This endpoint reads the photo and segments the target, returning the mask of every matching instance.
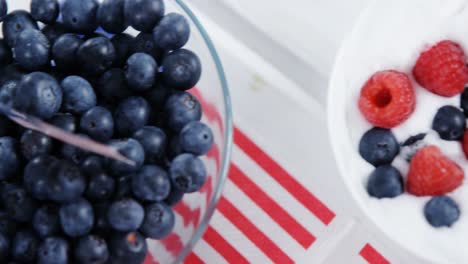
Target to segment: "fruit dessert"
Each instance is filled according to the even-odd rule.
[[[12,109],[29,114],[63,130],[111,146],[132,161],[133,165],[101,156],[50,137],[44,133],[23,128],[1,114],[0,123],[0,263],[37,263],[44,264],[89,263],[142,264],[147,253],[146,238],[161,239],[167,236],[174,228],[174,214],[171,208],[181,200],[184,194],[198,191],[203,185],[207,176],[205,166],[199,157],[205,155],[214,143],[211,129],[201,121],[202,111],[200,102],[188,90],[196,85],[201,75],[201,63],[197,55],[184,47],[191,35],[188,20],[178,13],[166,14],[163,0],[63,0],[31,0],[31,12],[16,10],[8,13],[7,1],[0,0],[0,18],[2,22],[3,37],[0,41],[0,104],[3,109]],[[136,38],[123,32],[131,28],[141,31]]]

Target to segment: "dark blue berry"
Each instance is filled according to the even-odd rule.
[[[10,218],[10,217],[6,211],[1,210],[0,213],[0,237],[2,234],[7,236],[10,237],[16,233],[17,231],[17,222]],[[1,248],[0,250],[0,256],[1,254]],[[1,240],[0,243],[1,245]],[[1,256],[0,258],[1,260]]]
[[[13,47],[17,37],[21,32],[27,29],[39,29],[37,24],[32,17],[27,11],[21,10],[15,10],[7,15],[4,19],[2,28],[3,32],[3,36],[10,47]]]
[[[114,199],[120,199],[129,197],[133,195],[132,192],[132,179],[134,175],[135,174],[126,174],[117,177],[116,188],[114,196]]]
[[[63,23],[68,29],[80,33],[86,33],[93,32],[97,27],[97,22],[96,15],[98,7],[98,3],[97,0],[82,0],[78,1],[74,0],[64,0],[61,6],[61,11]]]
[[[393,134],[390,130],[381,128],[372,128],[364,134],[360,141],[359,146],[359,152],[362,158],[363,158],[368,162],[375,166],[378,166],[391,163],[395,157],[399,152],[400,147],[398,142]]]
[[[146,92],[144,97],[148,102],[151,106],[154,111],[152,112],[161,111],[165,108],[164,107],[165,103],[171,94],[172,90],[167,87],[161,84],[162,83],[157,83],[150,91]]]
[[[114,234],[110,240],[110,250],[111,254],[110,263],[115,264],[139,264],[143,263],[148,251],[146,239],[140,233],[136,232],[132,232],[128,233],[118,233]]]
[[[30,230],[23,230],[16,233],[12,242],[12,256],[14,260],[23,263],[34,263],[35,261],[39,244],[39,240],[34,233]]]
[[[179,136],[180,140],[181,147],[184,152],[191,153],[198,156],[205,155],[211,148],[213,144],[214,140],[212,132],[210,128],[205,124],[201,122],[197,121],[193,121],[186,125],[181,131]]]
[[[13,80],[5,83],[0,89],[0,102],[5,105],[9,106],[13,106],[14,99],[16,95],[16,92],[18,87],[19,81]]]
[[[100,100],[111,105],[115,105],[119,102],[131,96],[132,92],[128,86],[125,75],[125,73],[122,69],[114,68],[107,71],[99,78],[98,83],[96,87],[96,92],[98,93]]]
[[[59,13],[59,4],[57,0],[32,0],[30,5],[32,17],[36,20],[48,24],[53,23],[57,20]]]
[[[439,197],[434,197],[429,200],[426,204],[424,208],[424,214],[427,220],[432,226],[437,228],[442,227],[450,227],[459,219],[460,215],[460,210],[458,204],[454,200],[447,196],[437,196]]]
[[[20,82],[23,77],[27,74],[18,64],[10,64],[4,67],[0,67],[0,86],[2,86],[9,82],[14,81]]]
[[[64,233],[71,237],[77,237],[82,236],[88,234],[91,230],[93,226],[94,222],[94,214],[93,209],[89,202],[83,198],[78,201],[62,205],[59,211],[60,224]]]
[[[84,41],[75,34],[67,33],[69,34],[64,34],[58,37],[53,44],[51,52],[52,52],[52,57],[54,61],[57,66],[61,71],[72,70],[77,68],[76,56],[78,48],[82,45]]]
[[[13,134],[16,133],[16,128],[17,128],[16,124],[12,122],[9,118],[0,115],[0,137],[15,135]]]
[[[44,34],[40,31],[36,29],[26,29],[17,35],[15,43],[13,47],[13,55],[16,61],[24,68],[28,70],[37,70],[49,65],[50,61],[50,45],[49,41]]]
[[[465,89],[463,93],[461,94],[460,101],[460,105],[461,109],[463,109],[465,116],[468,117],[468,87],[465,87]]]
[[[4,39],[0,39],[0,65],[3,66],[10,64],[13,60],[12,53],[12,51],[10,47]]]
[[[404,192],[403,183],[403,179],[399,171],[395,168],[389,165],[384,165],[376,168],[369,177],[367,184],[367,190],[370,196],[378,198],[393,198],[400,195]]]
[[[108,236],[112,230],[107,220],[107,213],[110,205],[108,201],[104,202],[98,203],[93,206],[95,214],[95,222],[93,232],[104,235],[104,236]]]
[[[3,204],[7,212],[11,218],[19,222],[28,222],[31,220],[36,209],[36,204],[34,200],[28,194],[24,189],[17,186],[13,186],[8,189],[3,191],[1,195]]]
[[[26,130],[21,137],[20,143],[21,151],[24,157],[29,160],[42,155],[49,154],[52,150],[53,145],[52,144],[53,142],[51,138],[39,132],[34,131],[30,130]]]
[[[35,213],[33,218],[32,225],[36,233],[42,238],[49,237],[55,235],[60,232],[60,227],[58,209],[55,205],[47,204],[38,209]]]
[[[168,196],[163,202],[169,206],[174,206],[180,202],[183,199],[185,192],[179,189],[171,182],[171,190]]]
[[[49,118],[49,123],[62,129],[71,133],[75,133],[77,130],[76,119],[74,115],[67,113],[61,113],[54,115],[50,120]]]
[[[202,66],[200,60],[196,54],[191,51],[185,49],[181,49],[173,52],[168,55],[164,58],[162,63],[163,71],[163,79],[166,84],[171,87],[180,90],[187,90],[193,88],[198,82],[201,76]]]
[[[171,179],[175,187],[187,193],[197,192],[203,185],[205,183],[207,175],[206,169],[204,163],[200,159],[195,156],[191,154],[181,154],[174,159],[171,164],[169,170]]]
[[[109,145],[115,148],[123,155],[131,160],[135,162],[135,167],[115,160],[109,160],[109,167],[112,173],[118,174],[125,173],[134,172],[138,170],[143,165],[145,158],[144,150],[140,143],[133,139],[124,139],[120,140],[111,140]]]
[[[171,95],[168,99],[165,105],[165,113],[168,125],[173,131],[178,132],[187,124],[192,121],[200,121],[202,114],[202,108],[200,103],[197,98],[193,95],[189,93],[185,92],[178,92]]]
[[[165,8],[163,0],[125,0],[124,7],[125,20],[136,30],[146,32],[151,31],[163,16],[165,11]]]
[[[67,33],[68,31],[65,26],[61,23],[55,23],[53,24],[49,24],[47,25],[41,30],[43,33],[48,39],[51,45],[52,46],[59,37]]]
[[[68,264],[69,256],[68,258],[69,251],[69,247],[68,243],[65,239],[58,237],[49,237],[43,240],[38,249],[37,264]]]
[[[453,106],[442,106],[437,112],[434,118],[432,125],[432,129],[436,131],[442,139],[451,141],[455,141],[460,140],[463,136],[466,126],[466,121],[464,113],[459,109]]]
[[[17,141],[13,138],[9,137],[1,137],[0,140],[0,180],[3,180],[13,176],[20,170],[20,157],[19,152],[18,145]]]
[[[143,53],[135,53],[127,60],[126,71],[126,78],[128,83],[131,88],[137,91],[144,91],[150,89],[153,85],[155,83],[157,70],[157,64],[155,60],[150,55]]]
[[[107,70],[111,68],[113,62],[116,58],[116,52],[112,44],[108,38],[104,37],[96,37],[87,40],[80,46],[77,52],[77,56],[83,70],[86,74],[94,76],[98,76],[102,74]]]
[[[63,110],[71,112],[77,114],[81,114],[87,111],[96,105],[97,100],[93,88],[89,82],[83,78],[78,76],[69,76],[62,81],[61,85],[63,89]]]
[[[161,56],[163,51],[159,49],[157,45],[154,41],[154,39],[151,33],[144,33],[142,32],[133,40],[132,45],[132,53],[145,53],[152,56],[154,58],[158,60]]]
[[[108,221],[112,228],[118,231],[123,232],[136,231],[141,225],[143,221],[144,215],[144,210],[142,206],[136,201],[132,199],[128,198],[126,199],[118,200],[113,202],[110,207],[108,211]]]
[[[121,33],[127,28],[127,24],[124,17],[124,0],[104,0],[100,5],[97,12],[97,17],[99,25],[106,31],[110,33],[116,34]]]
[[[61,149],[60,152],[63,157],[67,160],[72,162],[77,165],[80,165],[83,161],[89,154],[90,153],[85,150],[80,148],[73,145],[68,144],[64,144]],[[89,138],[88,136],[83,134],[79,134],[80,136],[85,138]]]
[[[112,115],[110,111],[103,107],[97,106],[88,110],[81,118],[80,127],[81,131],[85,133],[94,139],[100,141],[105,142],[111,139],[113,134],[114,127],[114,123]]]
[[[47,194],[49,199],[56,202],[63,203],[74,201],[78,199],[84,193],[86,186],[86,182],[85,178],[79,168],[73,164],[64,161],[60,161],[52,164],[48,171],[47,184]]]
[[[106,241],[102,238],[95,235],[89,235],[79,239],[75,248],[74,254],[75,258],[79,263],[86,264],[106,264],[109,257],[109,250]]]
[[[94,155],[90,155],[84,159],[80,165],[80,170],[81,168],[82,172],[88,175],[93,175],[91,174],[102,172],[104,168],[104,162],[102,157]]]
[[[181,48],[188,42],[190,35],[190,26],[186,18],[179,14],[174,13],[170,13],[165,16],[153,30],[153,37],[159,48],[166,50],[176,50]]]
[[[169,176],[167,172],[161,168],[155,165],[145,165],[133,176],[132,181],[132,188],[134,196],[139,199],[143,201],[150,202],[158,202],[164,200],[168,195],[170,191],[170,180]]]
[[[0,262],[3,263],[8,263],[9,256],[10,254],[11,242],[8,236],[2,233],[0,233]]]
[[[60,108],[62,101],[62,90],[56,79],[46,73],[38,72],[34,72],[24,76],[18,86],[14,102],[14,105],[18,110],[26,112],[41,118],[49,118],[56,114]]]
[[[3,20],[7,14],[8,12],[8,5],[6,0],[0,0],[0,21],[4,21]]]
[[[141,97],[130,97],[119,104],[115,112],[114,117],[115,126],[118,133],[122,136],[131,136],[133,133],[142,128],[148,123],[150,111],[150,107],[146,100]]]
[[[183,154],[183,151],[181,146],[180,141],[179,135],[175,134],[171,136],[167,150],[167,157],[171,160],[178,156],[178,155]]]
[[[137,131],[133,134],[133,138],[140,142],[145,152],[145,158],[147,162],[159,162],[163,161],[166,149],[167,141],[167,137],[165,133],[162,129],[155,127],[149,126],[145,126]]]
[[[421,133],[414,136],[409,137],[408,139],[403,142],[402,146],[408,146],[413,145],[418,142],[424,140],[427,134],[425,133]]]
[[[126,62],[128,58],[131,54],[133,49],[134,37],[130,35],[122,33],[123,34],[118,34],[114,35],[111,39],[112,44],[113,44],[116,51],[116,59],[114,62],[114,66],[117,67],[123,67]]]
[[[47,193],[47,185],[48,171],[51,166],[58,161],[54,158],[50,156],[40,156],[30,161],[26,166],[24,170],[23,180],[24,186],[29,193],[36,199],[40,200],[44,200],[48,198]]]
[[[145,207],[145,216],[144,221],[140,229],[141,233],[145,236],[149,238],[156,239],[161,239],[165,237],[170,234],[175,224],[175,217],[173,212],[171,208],[163,203],[155,203],[149,205]]]
[[[89,178],[88,185],[87,189],[85,193],[87,198],[91,201],[100,201],[108,199],[112,196],[115,189],[115,180],[107,174],[103,172],[96,172]]]

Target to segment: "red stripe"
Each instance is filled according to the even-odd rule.
[[[236,127],[234,130],[234,140],[239,147],[251,158],[282,186],[312,213],[320,219],[324,224],[328,225],[334,218],[335,214],[317,198],[312,194],[300,183],[253,142]]]
[[[370,264],[390,264],[390,262],[384,257],[374,248],[369,244],[366,244],[362,249],[359,254]]]
[[[209,226],[207,229],[203,239],[220,254],[221,254],[228,263],[245,264],[249,263],[247,259],[242,255],[222,237],[216,230]]]
[[[316,239],[313,235],[292,217],[291,217],[289,213],[280,206],[251,180],[235,165],[231,163],[230,178],[232,182],[239,188],[255,203],[277,223],[305,249],[309,248]]]
[[[192,252],[184,261],[185,264],[204,264],[205,262],[199,258],[196,254]]]
[[[250,240],[267,256],[275,263],[280,263],[284,264],[291,263],[295,262],[286,254],[263,233],[248,219],[230,202],[223,196],[220,200],[218,207],[218,210],[228,219]]]
[[[144,264],[159,264],[150,253],[148,253],[144,261]]]
[[[178,256],[180,254],[184,247],[184,245],[180,237],[180,236],[175,233],[172,233],[162,240],[161,241],[161,242],[169,253],[170,253],[174,256]]]

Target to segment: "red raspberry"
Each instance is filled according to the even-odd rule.
[[[465,130],[464,136],[463,137],[462,148],[466,158],[468,159],[468,130]]]
[[[392,70],[388,70],[375,73],[366,83],[361,90],[359,101],[359,109],[364,116],[372,125],[383,128],[392,128],[404,122],[414,111],[416,102],[414,90],[411,82],[409,78],[406,74]]]
[[[462,184],[464,177],[464,172],[460,166],[442,154],[439,148],[435,146],[428,146],[419,150],[411,160],[407,181],[407,191],[412,194],[418,196],[433,196],[445,194],[454,190]]]
[[[413,74],[417,82],[423,87],[433,93],[446,97],[451,97],[460,93],[463,92],[465,85],[468,81],[468,69],[466,65],[466,57],[464,52],[460,45],[452,41],[446,40],[436,44],[426,51],[421,54],[416,63],[413,69]]]

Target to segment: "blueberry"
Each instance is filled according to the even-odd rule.
[[[2,137],[14,135],[15,131],[17,127],[15,123],[14,123],[8,118],[4,116],[0,115],[0,137]],[[1,94],[1,90],[0,92]]]
[[[135,53],[128,59],[126,67],[126,78],[128,83],[130,87],[137,91],[144,91],[150,89],[153,85],[155,83],[157,70],[157,64],[155,60],[150,55],[143,53]]]
[[[437,112],[434,118],[432,125],[432,129],[436,131],[442,139],[451,141],[455,141],[460,140],[463,136],[466,126],[466,121],[464,113],[459,109],[453,106],[442,106]]]
[[[193,95],[189,93],[185,92],[178,92],[171,95],[167,100],[165,107],[165,113],[168,125],[173,131],[178,132],[187,124],[192,121],[200,121],[202,114],[202,108],[200,103],[197,98]]]
[[[0,0],[0,21],[4,21],[3,20],[7,14],[8,12],[8,5],[6,0]]]
[[[128,233],[118,233],[114,234],[110,240],[111,264],[139,264],[143,263],[148,251],[147,244],[145,239],[140,233],[134,232]]]
[[[9,256],[10,254],[11,242],[8,236],[2,233],[0,233],[0,262],[3,263],[8,263]]]
[[[140,229],[141,233],[145,236],[149,238],[156,239],[161,239],[165,237],[170,234],[175,224],[175,217],[172,209],[168,206],[162,203],[154,203],[146,206],[145,211],[145,216],[144,221]]]
[[[170,180],[169,176],[167,172],[161,168],[155,165],[145,165],[133,176],[132,181],[132,188],[134,196],[139,199],[143,201],[150,202],[158,202],[164,200],[168,195],[170,191]]]
[[[115,112],[114,116],[114,120],[117,132],[122,136],[131,136],[133,133],[142,128],[148,123],[150,111],[150,107],[146,100],[141,97],[130,97],[119,104]]]
[[[193,121],[188,124],[181,130],[180,135],[180,142],[182,150],[185,152],[191,153],[199,156],[204,155],[210,150],[212,146],[214,141],[212,132],[210,128],[205,124],[198,121]]]
[[[23,181],[24,186],[27,191],[36,199],[40,200],[44,200],[48,198],[47,193],[47,186],[48,170],[51,165],[59,161],[50,156],[40,156],[31,160],[26,166],[24,170]]]
[[[8,189],[3,191],[1,195],[4,206],[7,212],[11,218],[19,222],[28,222],[32,219],[34,212],[36,209],[36,203],[28,194],[24,189],[17,186],[13,186]]]
[[[188,42],[190,35],[190,26],[186,18],[179,14],[174,13],[170,13],[165,16],[153,30],[153,37],[159,48],[166,50],[176,50],[181,48]]]
[[[460,101],[460,105],[461,109],[463,109],[465,116],[468,117],[468,87],[465,87],[465,89],[463,93],[461,94]]]
[[[137,131],[133,134],[133,138],[140,142],[145,152],[145,157],[147,162],[157,162],[163,161],[165,153],[167,142],[167,137],[165,133],[162,129],[155,127],[149,126],[145,126]]]
[[[393,198],[402,194],[404,190],[403,185],[403,179],[399,171],[395,168],[389,165],[384,165],[376,168],[369,177],[367,184],[367,190],[370,196],[378,198]]]
[[[81,171],[86,174],[89,175],[102,172],[104,167],[103,158],[99,156],[94,155],[90,155],[84,159],[80,165]]]
[[[21,10],[15,10],[7,15],[4,19],[2,28],[3,32],[3,36],[10,47],[14,46],[17,37],[23,30],[30,29],[39,29],[37,24],[32,17],[27,11]]]
[[[133,40],[132,47],[132,53],[145,53],[152,56],[153,58],[158,59],[161,57],[162,52],[154,41],[154,39],[151,33],[141,33]]]
[[[426,142],[424,140],[427,134],[425,133],[421,133],[414,136],[412,136],[405,140],[401,145],[400,152],[400,156],[402,156],[406,161],[410,162],[412,158],[417,152],[420,149],[425,146],[426,146]]]
[[[101,100],[105,102],[113,105],[120,101],[129,97],[132,95],[132,92],[128,86],[125,75],[125,73],[122,69],[114,68],[107,71],[100,77],[98,81],[98,85],[96,86],[96,90]]]
[[[83,199],[76,200],[77,201],[60,206],[59,213],[60,222],[63,232],[71,237],[77,237],[82,236],[88,234],[91,230],[93,226],[94,222],[94,215],[93,208],[87,200]]]
[[[77,130],[76,119],[74,115],[67,113],[59,113],[55,115],[50,119],[49,118],[49,123],[71,133],[75,133]]]
[[[141,225],[143,221],[144,215],[144,210],[142,206],[136,201],[132,199],[127,198],[127,199],[118,200],[113,202],[109,208],[107,217],[108,221],[112,228],[118,231],[123,232],[136,231]]]
[[[77,165],[81,164],[86,158],[89,154],[87,151],[75,146],[68,144],[64,144],[60,150],[60,154],[67,160],[72,162]],[[88,136],[81,134],[79,134],[80,136],[85,138],[89,138]]]
[[[402,146],[408,146],[413,145],[420,141],[424,140],[427,134],[425,133],[420,133],[418,134],[410,137],[402,143]]]
[[[52,150],[52,139],[44,134],[34,131],[30,130],[26,130],[22,135],[20,141],[21,151],[24,157],[29,160],[42,155],[49,154]]]
[[[94,203],[95,221],[94,228],[93,232],[100,234],[107,237],[112,231],[108,221],[107,220],[107,214],[109,206],[110,206],[109,202],[105,201],[107,202],[103,202],[95,204]]]
[[[32,0],[30,5],[32,17],[36,20],[48,24],[54,23],[57,19],[59,14],[59,4],[57,0]]]
[[[17,222],[10,218],[10,217],[6,211],[1,210],[0,213],[0,237],[2,234],[9,237],[13,235],[17,232]],[[1,245],[1,240],[0,243]],[[1,252],[1,248],[0,251]]]
[[[171,190],[168,196],[164,201],[165,204],[169,206],[174,206],[180,202],[183,199],[185,192],[179,189],[171,182]]]
[[[96,15],[98,7],[98,3],[97,0],[82,0],[78,1],[74,0],[64,0],[62,4],[61,9],[62,19],[65,26],[70,30],[80,33],[86,33],[93,32],[97,27],[97,22]]]
[[[136,163],[135,167],[115,160],[109,160],[109,167],[112,172],[113,173],[117,174],[133,172],[137,171],[143,164],[145,159],[144,150],[140,143],[133,139],[123,139],[119,140],[111,140],[109,145],[115,148],[123,155]]]
[[[58,37],[54,42],[52,46],[52,57],[56,64],[59,69],[63,71],[68,70],[72,70],[77,67],[76,64],[76,56],[78,48],[82,45],[84,41],[75,34],[67,33],[69,34],[64,34]]]
[[[16,61],[23,67],[28,70],[37,70],[49,65],[50,61],[50,44],[48,40],[44,34],[40,31],[36,29],[26,29],[17,35],[15,43],[13,47],[13,55]]]
[[[103,107],[97,106],[88,110],[81,118],[80,126],[81,130],[92,138],[99,141],[105,142],[111,139],[113,134],[114,127],[114,123],[112,115],[110,111]]]
[[[191,51],[185,49],[181,49],[175,51],[171,53],[163,59],[162,65],[163,69],[163,79],[166,84],[173,88],[180,90],[187,90],[193,88],[198,82],[201,76],[202,66],[200,60],[196,54]]]
[[[41,30],[43,33],[48,39],[51,45],[52,46],[59,37],[67,33],[68,31],[65,26],[61,23],[53,23],[55,24],[51,24],[47,25]]]
[[[81,197],[85,190],[86,184],[85,178],[78,167],[68,162],[62,161],[51,164],[53,165],[48,169],[47,185],[47,194],[49,199],[56,202],[63,203],[75,201]]]
[[[39,244],[39,240],[34,233],[30,230],[23,230],[16,233],[12,242],[12,256],[14,260],[23,263],[34,263],[35,261]]]
[[[167,100],[171,94],[171,89],[165,86],[160,83],[157,83],[150,91],[146,92],[144,97],[148,102],[151,106],[154,111],[161,111],[164,109],[164,105]]]
[[[205,183],[207,175],[206,169],[203,163],[200,159],[195,156],[191,154],[181,154],[174,159],[171,164],[169,170],[171,179],[176,188],[180,189],[187,193],[197,192],[203,185]]]
[[[183,154],[183,151],[180,143],[180,139],[179,135],[175,134],[177,135],[172,135],[170,139],[168,148],[167,149],[167,157],[171,160],[178,156],[178,155]]]
[[[10,137],[1,137],[0,140],[0,180],[3,180],[13,176],[20,170],[20,157],[19,155],[18,144],[16,140]]]
[[[124,14],[124,0],[104,0],[100,5],[97,12],[97,18],[100,26],[105,30],[110,33],[116,34],[121,33],[128,27],[125,21]]]
[[[400,148],[398,143],[395,137],[391,131],[387,129],[379,128],[372,128],[364,134],[360,141],[359,146],[359,152],[362,158],[363,158],[374,166],[378,166],[386,164],[390,164],[398,153]]]
[[[4,67],[0,67],[0,86],[2,86],[9,82],[14,81],[15,81],[19,82],[27,73],[17,64],[10,64]]]
[[[449,227],[453,225],[459,218],[460,214],[460,210],[458,204],[454,200],[447,196],[438,196],[430,199],[426,204],[424,208],[424,214],[427,220],[432,226],[437,228],[442,227]]]
[[[82,67],[83,71],[87,74],[94,76],[98,76],[102,74],[112,66],[113,62],[116,58],[116,53],[115,49],[109,39],[105,37],[96,37],[87,40],[78,48],[77,54],[78,60]]]
[[[62,90],[60,86],[54,78],[46,73],[38,72],[34,72],[24,76],[18,86],[16,95],[14,101],[14,105],[18,110],[26,112],[41,118],[45,118],[46,119],[52,117],[60,108],[62,101]]]
[[[38,249],[37,260],[37,264],[69,264],[68,260],[69,248],[68,242],[64,239],[59,237],[49,237],[43,240]]]
[[[17,89],[19,82],[15,80],[13,80],[5,83],[0,89],[0,102],[8,106],[13,106],[14,98],[15,98]]]
[[[97,172],[89,178],[88,186],[85,194],[88,199],[92,201],[100,201],[108,199],[112,196],[115,188],[115,180],[107,174],[103,172]]]
[[[7,43],[4,39],[0,39],[0,65],[2,66],[10,64],[13,61],[12,52],[11,48],[9,47]]]
[[[96,105],[97,100],[93,88],[89,82],[83,78],[78,76],[69,76],[62,81],[61,85],[63,89],[63,106],[64,110],[77,114],[81,114],[87,111]]]
[[[134,175],[135,174],[127,174],[117,177],[116,188],[114,195],[115,200],[116,199],[120,199],[125,198],[132,196],[132,179]]]
[[[114,66],[117,67],[123,67],[131,53],[132,53],[133,46],[132,46],[135,40],[133,36],[127,34],[121,33],[123,34],[118,34],[114,35],[111,39],[112,44],[113,44],[116,51],[116,59],[114,62]]]
[[[79,263],[86,264],[106,264],[109,257],[109,250],[106,241],[102,238],[95,235],[89,235],[79,239],[75,248],[74,254],[75,258]]]
[[[60,230],[60,225],[59,221],[58,208],[51,204],[46,204],[39,208],[35,213],[33,218],[32,225],[36,233],[42,238],[50,237],[57,234]]]
[[[136,30],[146,32],[151,31],[163,16],[165,11],[165,8],[163,0],[125,0],[124,7],[125,20]]]

